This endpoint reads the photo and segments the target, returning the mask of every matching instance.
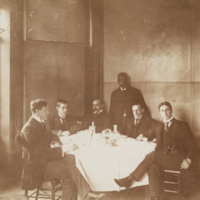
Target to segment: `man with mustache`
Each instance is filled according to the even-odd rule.
[[[70,143],[62,145],[58,136],[52,133],[48,130],[46,128],[44,121],[46,121],[49,114],[49,110],[48,103],[44,100],[38,99],[31,102],[31,107],[32,115],[23,127],[21,133],[16,136],[17,141],[23,148],[23,154],[24,166],[22,177],[22,189],[32,190],[38,187],[41,183],[42,179],[63,179],[62,196],[62,200],[77,200],[77,193],[79,193],[81,199],[88,200],[94,200],[104,196],[104,194],[100,192],[93,192],[85,179],[76,167],[74,155],[69,155],[68,153],[77,149],[78,147],[76,144]],[[55,144],[52,148],[52,141]]]
[[[112,127],[110,115],[102,108],[104,108],[104,104],[102,100],[101,99],[97,99],[93,101],[93,112],[85,116],[83,120],[83,127],[86,128],[87,128],[92,125],[92,122],[94,122],[94,126],[96,127],[96,133],[100,133],[104,130],[107,129],[111,129]]]

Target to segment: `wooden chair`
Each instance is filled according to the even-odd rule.
[[[25,196],[29,199],[33,199],[38,200],[38,198],[43,199],[47,199],[58,200],[62,198],[62,193],[61,191],[59,195],[55,194],[62,189],[62,180],[58,179],[47,180],[43,179],[40,185],[37,189],[33,191],[25,190]],[[18,144],[19,153],[22,165],[23,167],[24,165],[25,159],[29,159],[29,155],[28,154],[28,158],[26,158],[24,157],[24,153],[23,148],[26,148],[23,146],[23,142],[20,135],[18,134],[15,138]],[[45,188],[43,187],[44,183],[48,183],[50,184],[50,188]],[[59,182],[59,184],[55,184]]]
[[[163,190],[165,191],[164,192],[177,194],[178,200],[180,200],[180,176],[181,172],[180,171],[164,170],[164,187],[165,189],[165,186],[172,186],[172,189],[171,187],[166,189]]]
[[[57,195],[56,192],[60,191],[62,188],[62,182],[59,184],[55,184],[56,180],[43,180],[41,186],[36,189],[36,191],[34,191],[29,194],[29,191],[27,190],[25,190],[25,196],[29,199],[35,198],[33,199],[38,200],[38,198],[43,199],[47,199],[58,200],[62,198],[62,191],[60,195]],[[50,183],[50,188],[43,188],[43,184],[46,183]]]

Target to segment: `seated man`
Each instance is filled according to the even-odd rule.
[[[85,129],[89,129],[87,128],[92,125],[92,122],[94,122],[94,126],[96,127],[96,133],[100,133],[104,130],[107,129],[111,129],[112,127],[110,115],[105,111],[103,110],[104,106],[104,104],[102,100],[98,99],[93,101],[93,112],[86,115],[87,116],[82,117],[83,124],[83,128]]]
[[[149,115],[150,117],[150,113],[144,99],[142,94],[140,90],[131,86],[128,74],[122,72],[118,74],[117,81],[119,85],[119,88],[113,91],[111,95],[110,108],[110,112],[111,118],[113,125],[118,125],[119,128],[124,131],[124,126],[123,119],[125,115],[127,119],[133,117],[132,109],[132,105],[138,102],[142,103],[144,108],[145,108],[145,115]]]
[[[56,108],[58,112],[59,113],[49,119],[48,124],[48,129],[52,131],[55,134],[60,135],[64,134],[65,135],[70,135],[75,133],[80,130],[80,128],[76,121],[76,119],[72,116],[68,114],[68,103],[67,101],[63,99],[60,99],[57,101]]]
[[[133,117],[128,119],[127,120],[126,131],[126,135],[129,137],[133,138],[137,138],[138,136],[139,135],[145,132],[150,128],[152,124],[156,122],[156,121],[151,118],[150,115],[148,115],[144,114],[145,110],[144,106],[139,102],[140,103],[135,103],[132,107]]]
[[[133,181],[139,181],[147,171],[149,179],[149,192],[151,200],[155,200],[159,199],[160,193],[161,182],[164,169],[173,170],[182,170],[191,169],[191,164],[196,162],[195,156],[198,150],[194,140],[190,129],[187,123],[177,120],[172,116],[172,105],[168,102],[162,102],[158,108],[162,118],[164,122],[159,122],[155,124],[147,131],[141,135],[138,136],[138,139],[142,139],[143,136],[150,138],[157,138],[157,145],[156,150],[147,155],[145,158],[131,174],[131,175],[125,178],[119,180],[115,179],[115,182],[121,187],[130,187]]]
[[[32,190],[39,186],[43,177],[46,179],[63,179],[63,187],[62,200],[77,200],[77,190],[78,190],[80,197],[87,200],[92,198],[103,196],[103,193],[98,193],[92,192],[90,187],[84,178],[80,173],[76,167],[75,162],[74,156],[63,154],[65,153],[74,150],[78,148],[75,144],[70,144],[61,146],[61,143],[58,136],[48,131],[42,121],[46,120],[49,113],[48,105],[46,101],[39,99],[31,102],[31,107],[32,115],[22,129],[21,133],[16,136],[17,140],[23,148],[24,161],[24,167],[22,177],[22,189]],[[52,140],[56,145],[51,149]]]

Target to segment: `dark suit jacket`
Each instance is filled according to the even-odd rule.
[[[144,104],[145,109],[145,113],[148,115],[150,115],[149,111],[146,105],[142,94],[141,91],[131,86],[127,86],[126,90],[122,92],[120,88],[112,92],[111,97],[110,108],[110,112],[112,120],[112,123],[115,124],[119,125],[122,124],[124,111],[126,112],[126,117],[129,118],[133,117],[132,109],[132,105],[135,103],[140,102]]]
[[[173,120],[171,126],[172,126],[174,135],[175,137],[175,141],[179,155],[183,157],[183,159],[188,158],[193,162],[193,160],[197,154],[198,153],[198,149],[196,144],[195,143],[193,136],[188,124],[185,122],[174,119]],[[156,150],[160,150],[162,146],[163,138],[163,133],[162,135],[163,127],[163,123],[161,122],[157,122],[147,131],[144,133],[142,134],[145,136],[152,139],[155,138],[157,139],[157,146]]]
[[[100,133],[104,130],[107,129],[111,129],[112,127],[111,119],[109,114],[105,111],[103,110],[101,113],[97,114],[91,113],[87,115],[84,117],[83,118],[83,127],[84,129],[88,129],[88,127],[92,125],[92,121],[94,121],[94,125],[96,126],[96,133]]]
[[[31,117],[27,122],[22,129],[21,133],[18,136],[20,143],[24,148],[23,150],[24,152],[24,167],[22,177],[22,189],[35,189],[39,184],[43,176],[47,164],[52,160],[62,158],[62,147],[50,148],[50,143],[53,141],[60,141],[58,137],[43,127],[40,122]]]
[[[54,134],[58,134],[58,133],[60,130],[65,131],[70,131],[71,134],[73,134],[80,130],[80,128],[76,121],[76,119],[72,116],[67,114],[64,119],[64,126],[62,126],[59,115],[58,114],[56,115],[51,117],[48,121],[48,129],[52,131]]]
[[[139,135],[144,133],[149,129],[150,129],[152,125],[156,123],[156,121],[149,116],[143,115],[138,124],[138,125],[135,126],[134,124],[135,118],[133,117],[129,119],[127,119],[126,135],[129,137],[133,138],[137,138],[138,136]]]

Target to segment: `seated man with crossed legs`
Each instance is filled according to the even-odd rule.
[[[157,138],[157,145],[156,150],[148,154],[144,159],[132,173],[127,177],[119,180],[115,179],[115,181],[120,187],[124,187],[129,188],[134,181],[139,181],[147,171],[149,179],[149,190],[150,200],[156,200],[160,199],[160,191],[162,176],[165,169],[172,170],[187,170],[191,168],[191,164],[195,163],[196,160],[195,157],[198,150],[194,140],[193,136],[189,127],[187,123],[175,119],[172,115],[172,105],[168,102],[161,102],[158,107],[160,114],[164,122],[159,122],[154,125],[147,131],[141,135],[138,136],[139,141],[144,136],[150,138]]]

